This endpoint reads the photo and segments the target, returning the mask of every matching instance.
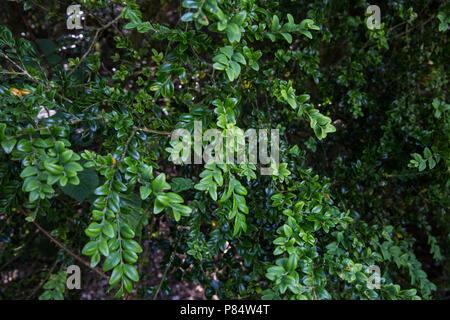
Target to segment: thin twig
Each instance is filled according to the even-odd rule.
[[[140,128],[135,126],[131,127],[135,130],[140,131],[162,135],[170,135],[173,133],[166,131],[161,131],[145,128]]]
[[[37,287],[36,287],[28,297],[28,299],[32,298],[34,295],[44,284],[51,276],[53,272],[56,267],[58,261],[56,260],[55,260],[47,275],[44,279],[43,278]]]
[[[38,50],[41,55],[44,62],[49,72],[49,74],[48,78],[52,78],[53,71],[43,51],[36,38],[28,21],[24,15],[19,4],[19,3],[16,2],[16,8],[24,23],[32,40],[35,44]]]
[[[18,76],[21,75],[25,75],[25,73],[19,72],[0,72],[0,74],[10,75],[14,75]]]
[[[100,270],[96,268],[91,267],[90,263],[89,263],[74,253],[62,244],[52,236],[42,227],[34,220],[31,222],[48,238],[54,243],[78,261],[85,265],[87,267],[94,271],[101,276],[106,279],[109,280],[109,276],[108,276]],[[29,216],[19,205],[18,209],[21,213],[28,217]]]
[[[150,217],[151,221],[150,227],[147,226],[149,237],[149,239],[142,256],[142,260],[138,267],[138,272],[139,276],[142,272],[143,268],[144,267],[146,258],[150,249],[150,242],[151,240],[156,219],[155,219],[152,214]],[[144,282],[144,280],[143,282],[145,275],[144,277],[143,275],[142,280],[137,286],[142,286]]]
[[[41,84],[41,81],[38,79],[32,76],[25,68],[20,66],[13,60],[11,58],[1,51],[0,50],[0,55],[11,63],[18,69],[23,72],[19,73],[16,73],[16,75],[23,75],[27,76],[30,80],[38,84]],[[58,93],[56,93],[56,96],[58,96],[62,98],[64,100],[68,101],[69,103],[73,103],[73,101]],[[44,87],[47,89],[49,89],[48,85]],[[62,107],[61,107],[64,111],[66,109]],[[65,111],[69,113],[71,112]]]
[[[145,258],[147,257],[149,248],[150,248],[150,245],[148,244],[145,249],[143,256],[142,261],[139,265],[138,271],[139,275],[141,273],[145,263]],[[149,242],[150,242],[152,237],[154,225],[156,220],[153,216],[154,215],[150,215],[151,223],[148,229],[149,238]]]
[[[18,65],[15,61],[10,58],[5,54],[1,51],[0,50],[0,55],[2,56],[10,62],[17,68],[22,71],[22,74],[26,76],[34,82],[39,83],[41,82],[30,74],[29,75],[28,71]]]
[[[171,132],[165,131],[161,131],[157,130],[149,129],[145,127],[141,127],[133,126],[132,129],[136,131],[141,131],[149,133],[157,134],[162,135],[171,135]],[[110,120],[101,116],[96,116],[96,117],[89,119],[82,119],[78,118],[73,120],[69,123],[67,124],[72,125],[81,122],[85,121],[98,120],[105,120],[103,121],[107,122]],[[50,130],[52,126],[47,126],[45,127],[38,127],[34,129],[37,131],[46,130]],[[10,136],[6,139],[11,139],[19,137],[28,133],[24,132],[13,136]],[[54,124],[57,125],[62,125],[60,124]]]
[[[99,36],[102,31],[110,26],[122,17],[120,13],[118,16],[107,24],[96,29],[96,32],[92,41],[91,44],[88,49],[83,55],[76,66],[68,73],[68,77],[70,77],[73,73],[82,63],[86,58],[96,43]]]
[[[153,300],[156,300],[157,297],[161,288],[163,282],[166,277],[169,270],[172,264],[173,260],[175,256],[175,251],[179,244],[181,239],[181,237],[180,237],[170,256],[169,261],[166,267],[160,282],[156,291],[154,295]]]

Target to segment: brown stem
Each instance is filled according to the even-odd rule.
[[[170,268],[172,264],[173,260],[175,256],[175,252],[181,240],[181,237],[180,237],[177,242],[170,256],[169,261],[165,269],[159,284],[155,293],[153,297],[153,300],[157,300],[155,299],[157,298],[163,283],[164,279],[165,279]]]
[[[35,221],[33,219],[32,223],[48,238],[54,243],[74,258],[83,264],[87,267],[94,271],[101,276],[106,279],[109,280],[109,276],[108,276],[100,270],[96,268],[91,267],[89,263],[74,253],[62,244],[52,236],[42,227]],[[26,216],[30,216],[19,206],[18,209],[20,212]]]
[[[81,58],[77,64],[68,74],[69,78],[73,73],[81,64],[86,58],[93,48],[101,32],[106,29],[121,18],[121,14],[120,13],[117,17],[105,25],[98,28],[97,28],[93,39],[88,49]]]
[[[166,131],[161,131],[150,129],[143,127],[145,128],[141,128],[134,126],[133,125],[133,129],[138,131],[142,131],[148,133],[152,133],[162,135],[170,135],[173,133]]]
[[[28,297],[28,299],[32,298],[37,291],[44,285],[44,283],[48,281],[57,265],[57,261],[56,259],[53,265],[50,269],[46,277],[43,279],[41,281],[38,285],[32,292]]]
[[[152,214],[150,216],[151,222],[150,227],[147,227],[149,236],[149,239],[142,256],[142,260],[138,268],[138,274],[141,274],[143,268],[145,264],[145,260],[148,255],[148,253],[150,249],[150,242],[151,240],[156,219],[154,218]]]
[[[133,126],[132,129],[136,131],[141,131],[149,133],[157,134],[162,135],[171,135],[171,132],[165,131],[161,131],[157,130],[149,129],[145,127],[141,127]],[[80,122],[94,120],[105,120],[103,121],[107,122],[110,120],[101,116],[97,116],[91,119],[82,119],[78,118],[70,122],[69,124],[72,125]],[[39,127],[35,128],[35,131],[48,130],[52,127],[48,126],[45,126],[47,127]],[[12,136],[6,139],[11,139],[19,137],[23,135],[26,135],[28,133],[19,133],[19,134]]]

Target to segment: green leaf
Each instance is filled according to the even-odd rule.
[[[135,235],[134,231],[127,225],[124,223],[123,223],[120,231],[121,235],[125,238],[133,238]]]
[[[159,202],[162,206],[167,207],[169,204],[169,198],[164,194],[159,194],[158,196],[157,194],[156,201]]]
[[[104,271],[108,271],[110,270],[119,264],[121,256],[119,251],[114,251],[116,252],[112,252],[109,256],[107,256],[103,264],[103,267],[102,267]]]
[[[38,173],[38,169],[37,168],[32,166],[28,166],[21,172],[20,177],[23,178],[24,178],[35,175]]]
[[[227,67],[229,68],[225,68],[227,69],[225,70],[228,77],[229,81],[233,81],[235,79],[235,75],[233,69],[231,67]]]
[[[95,222],[91,223],[85,231],[86,235],[87,235],[90,237],[96,237],[99,233],[100,235],[101,229],[101,225],[98,223]]]
[[[48,158],[45,162],[44,160],[44,167],[51,173],[55,175],[59,175],[63,173],[63,167],[54,163],[47,162]]]
[[[225,70],[226,66],[220,63],[217,62],[213,64],[213,68],[217,70]]]
[[[152,182],[152,189],[155,193],[163,189],[166,182],[165,174],[164,173],[160,173]]]
[[[247,16],[247,12],[244,10],[241,11],[235,15],[233,17],[231,20],[232,23],[234,23],[239,26],[242,26]]]
[[[292,36],[288,33],[282,32],[281,34],[286,41],[290,44],[292,43]]]
[[[97,252],[98,247],[98,243],[95,241],[90,241],[84,246],[82,250],[82,254],[89,256],[93,255],[96,251]]]
[[[221,64],[227,66],[228,64],[229,58],[223,54],[220,54],[216,55],[213,59],[213,61]]]
[[[219,47],[219,52],[220,52],[225,55],[228,59],[232,59],[231,58],[233,54],[233,47],[231,46],[225,46],[220,48]]]
[[[172,190],[177,193],[192,189],[192,187],[194,183],[191,179],[187,178],[175,177],[177,178],[173,178],[170,184],[171,184]]]
[[[105,238],[101,238],[98,245],[98,248],[101,254],[102,253],[106,258],[109,254],[109,248],[107,242]]]
[[[232,43],[239,42],[241,38],[241,33],[239,27],[239,26],[234,23],[230,23],[232,24],[228,24],[226,30],[227,36],[230,42]]]
[[[428,160],[430,170],[431,169],[433,169],[435,167],[436,163],[436,162],[431,156]]]
[[[284,268],[280,266],[274,266],[272,267],[271,267],[267,269],[268,273],[272,273],[277,275],[280,276],[284,274],[285,272]]]
[[[246,65],[246,61],[244,57],[241,53],[237,52],[238,53],[235,53],[232,57],[233,60],[238,62],[244,65]]]
[[[138,282],[139,280],[139,276],[135,267],[131,265],[127,264],[124,264],[123,266],[124,274],[131,280],[135,282]]]
[[[285,224],[283,227],[284,234],[285,234],[287,238],[291,237],[292,233],[292,229],[289,225]]]
[[[183,205],[179,204],[171,204],[171,207],[180,214],[184,216],[189,216],[192,211],[192,209],[188,206]]]
[[[115,179],[113,182],[113,189],[117,192],[126,192],[127,190],[127,186],[123,183],[120,181]]]
[[[104,235],[105,235],[110,238],[113,238],[115,234],[114,229],[111,223],[107,220],[106,219],[103,223],[102,231]]]
[[[217,201],[217,186],[213,183],[209,186],[208,191],[211,197],[214,201]]]
[[[57,50],[57,45],[52,40],[48,39],[37,39],[37,41],[42,50],[44,55],[48,57],[49,56]]]
[[[306,30],[303,30],[299,32],[304,35],[310,39],[311,39],[313,38],[311,32],[310,32]]]
[[[132,251],[136,253],[140,253],[142,252],[142,248],[141,247],[136,241],[132,240],[124,240],[122,241],[123,247],[127,250]]]
[[[272,31],[276,31],[280,29],[279,19],[277,15],[274,15],[272,19],[271,30]]]
[[[185,22],[192,21],[194,17],[194,13],[192,12],[188,12],[184,14],[181,18],[181,20]]]
[[[66,194],[80,202],[86,199],[93,194],[97,187],[99,182],[99,179],[96,170],[93,168],[87,168],[77,174],[80,181],[78,185],[69,184],[60,188]],[[107,186],[101,189],[107,191]],[[100,192],[103,193],[103,191]]]
[[[153,211],[154,214],[158,214],[163,211],[166,207],[166,206],[157,199],[155,199]]]
[[[173,192],[170,192],[166,194],[167,197],[169,202],[172,203],[182,203],[184,202],[183,198],[179,195]]]
[[[241,68],[239,64],[234,61],[231,61],[230,64],[231,68],[232,67],[235,80],[237,78],[238,78],[239,75],[241,71]]]
[[[100,254],[97,251],[93,256],[92,254],[90,266],[93,268],[95,268],[98,264],[100,262],[101,258]]]
[[[39,188],[41,184],[35,177],[27,177],[23,185],[23,190],[26,192],[31,192],[35,190],[39,189]]]
[[[151,193],[152,191],[149,187],[145,186],[141,186],[140,189],[140,196],[142,200],[146,200]]]
[[[123,275],[123,269],[122,265],[119,265],[115,267],[111,275],[109,282],[110,285],[112,286],[118,283],[122,277]]]
[[[132,251],[126,250],[123,252],[123,256],[126,261],[130,263],[136,263],[138,259],[138,255],[134,252]]]
[[[6,124],[4,123],[0,123],[0,141],[2,141],[5,137],[6,128]]]
[[[1,143],[2,146],[4,150],[7,154],[11,153],[17,141],[16,139],[9,139],[7,140],[3,140]]]
[[[422,171],[426,169],[426,161],[422,160],[419,164],[419,171]]]

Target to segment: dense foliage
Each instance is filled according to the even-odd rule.
[[[72,1],[3,0],[0,21],[0,274],[32,266],[23,277],[1,280],[0,298],[31,297],[45,299],[77,298],[75,291],[67,290],[65,269],[72,264],[81,265],[83,278],[88,274],[111,290],[105,297],[154,298],[171,297],[170,279],[202,285],[206,298],[235,299],[427,299],[448,297],[449,260],[449,105],[447,100],[449,55],[447,39],[450,7],[445,1],[387,1],[381,4],[381,28],[370,29],[366,26],[368,1],[311,1],[203,0],[165,1],[113,0],[79,1],[83,12],[82,29],[68,30],[66,10]],[[225,136],[235,128],[271,128],[280,130],[280,165],[273,176],[260,175],[261,164],[173,164],[170,153],[179,143],[170,141],[170,133],[180,127],[193,133],[195,120],[202,120],[202,131],[217,127]],[[145,281],[158,276],[145,270],[161,254],[162,281],[155,285]],[[381,270],[381,288],[367,287],[373,265]]]

